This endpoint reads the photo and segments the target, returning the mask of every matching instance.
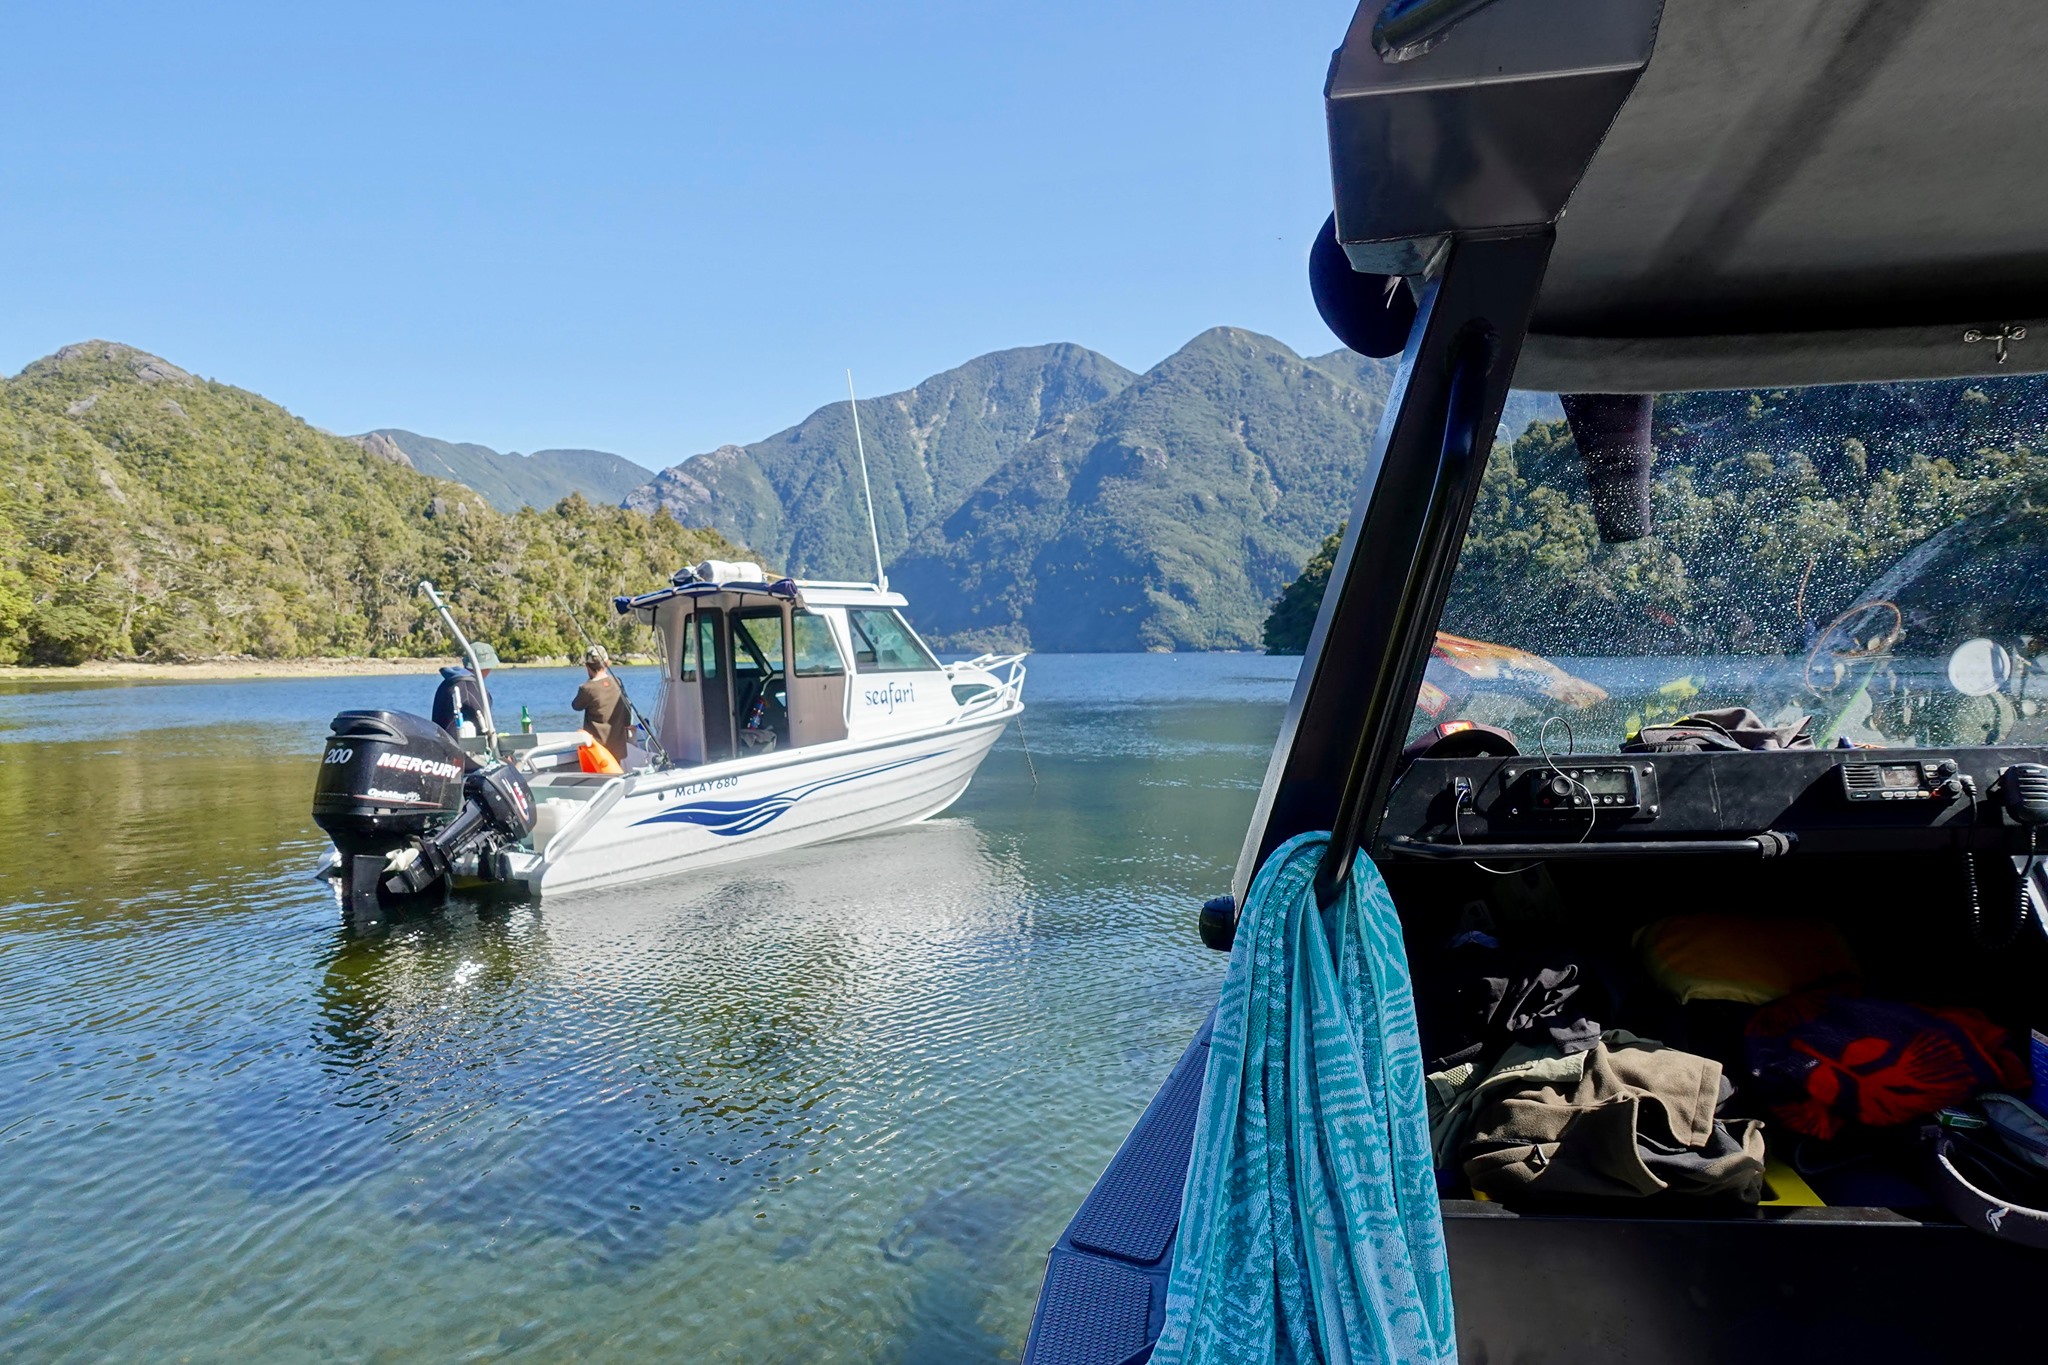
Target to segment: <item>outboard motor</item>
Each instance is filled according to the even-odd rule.
[[[383,899],[416,895],[436,887],[452,873],[498,881],[510,878],[508,850],[532,831],[535,801],[522,775],[507,765],[476,766],[453,739],[431,721],[408,713],[357,710],[339,713],[333,720],[315,790],[312,817],[337,846],[344,897],[352,925],[363,929],[381,922]]]

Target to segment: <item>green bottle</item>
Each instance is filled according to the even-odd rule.
[[[521,711],[521,728],[523,734],[533,734],[533,722],[527,706],[522,704]]]

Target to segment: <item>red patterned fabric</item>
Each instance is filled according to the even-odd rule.
[[[1748,1026],[1745,1045],[1753,1086],[1779,1121],[1801,1134],[1832,1139],[1852,1124],[1880,1127],[1909,1123],[1989,1089],[2023,1087],[2029,1078],[2011,1034],[1979,1011],[1965,1007],[1929,1007],[1829,991],[1796,994],[1759,1009]]]

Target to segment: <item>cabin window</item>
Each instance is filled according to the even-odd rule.
[[[882,608],[853,608],[848,613],[855,649],[855,665],[864,672],[936,671],[940,666],[895,610]]]
[[[685,632],[683,680],[717,680],[719,667],[718,660],[717,623],[715,614],[708,612],[697,612]]]
[[[796,677],[838,676],[845,672],[845,663],[838,644],[826,619],[805,611],[796,611],[793,617],[792,627],[793,635],[792,648]]]
[[[783,671],[783,647],[782,614],[780,608],[749,609],[734,615],[735,667],[742,672],[751,670],[778,674]]]

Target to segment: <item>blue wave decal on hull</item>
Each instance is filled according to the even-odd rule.
[[[772,823],[807,796],[830,787],[874,776],[952,753],[948,750],[900,760],[805,784],[752,800],[699,802],[678,806],[634,822],[635,827],[652,823],[687,823],[704,827],[712,834],[729,837],[751,833]]]

